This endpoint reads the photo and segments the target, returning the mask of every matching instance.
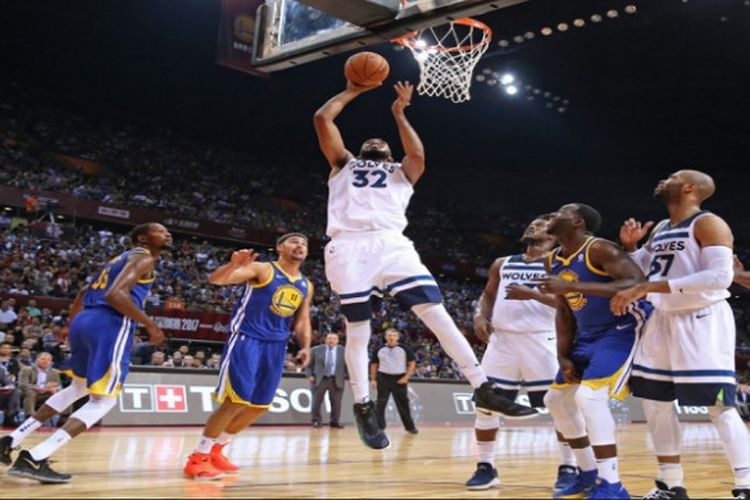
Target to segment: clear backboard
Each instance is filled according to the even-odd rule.
[[[258,8],[253,57],[253,66],[262,71],[271,72],[291,67],[342,52],[390,40],[422,28],[443,24],[462,17],[475,16],[527,1],[523,0],[313,0],[267,0]]]

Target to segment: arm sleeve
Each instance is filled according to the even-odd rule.
[[[640,268],[644,274],[644,275],[648,276],[650,268],[651,262],[651,254],[649,250],[644,246],[633,252],[629,252],[628,255],[632,261],[636,263]]]
[[[733,278],[733,269],[732,250],[724,246],[711,246],[702,248],[700,258],[701,266],[702,270],[696,273],[668,281],[669,286],[671,293],[697,293],[707,291],[726,289],[731,285]]]

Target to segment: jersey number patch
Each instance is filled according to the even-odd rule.
[[[97,280],[90,286],[94,290],[107,288],[106,287],[108,283],[108,278],[109,268],[105,268],[101,273]]]
[[[671,254],[657,254],[653,258],[649,272],[649,277],[654,275],[665,276],[667,275],[673,263],[675,255]]]
[[[367,187],[378,188],[387,188],[386,178],[387,180],[387,173],[381,170],[368,170],[356,169],[352,171],[355,177],[352,183],[353,186],[359,188]]]

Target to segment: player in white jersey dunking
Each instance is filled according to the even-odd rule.
[[[374,405],[369,396],[367,348],[371,333],[371,298],[388,293],[395,297],[402,307],[412,309],[437,337],[446,351],[458,364],[462,372],[475,388],[476,407],[511,418],[523,418],[537,415],[536,410],[517,404],[498,393],[488,380],[469,344],[453,321],[442,303],[442,297],[434,278],[422,263],[411,241],[402,234],[408,222],[405,214],[415,184],[425,171],[424,148],[417,134],[407,120],[404,111],[411,101],[413,89],[412,84],[399,82],[394,86],[397,96],[392,109],[406,157],[399,163],[393,161],[388,143],[381,139],[370,139],[364,142],[357,157],[346,149],[340,132],[334,121],[347,104],[362,93],[375,87],[360,87],[349,82],[345,90],[329,100],[315,114],[314,124],[321,149],[330,166],[327,234],[332,238],[325,250],[325,270],[333,290],[338,294],[347,326],[347,341],[345,353],[354,399],[354,416],[363,442],[372,448],[381,449],[389,446],[389,440],[377,422]]]
[[[477,306],[474,321],[475,334],[488,344],[481,363],[488,377],[501,388],[509,399],[514,400],[521,386],[525,386],[532,406],[544,407],[543,399],[558,370],[555,327],[556,295],[540,293],[535,282],[545,277],[545,257],[555,244],[556,239],[547,232],[548,214],[534,219],[525,230],[520,240],[527,245],[524,253],[496,259],[490,268],[487,284]],[[475,422],[475,433],[479,454],[479,462],[472,478],[465,484],[468,490],[483,490],[499,485],[496,470],[493,465],[495,456],[495,442],[500,423],[498,416],[486,415],[478,412]],[[561,490],[575,481],[577,473],[575,455],[558,431],[562,458],[555,489]]]
[[[630,384],[634,395],[641,398],[659,466],[656,488],[643,497],[651,499],[687,498],[680,458],[682,439],[680,426],[674,406],[675,399],[681,405],[708,406],[711,419],[717,428],[735,475],[734,499],[750,499],[750,436],[735,407],[735,324],[733,314],[726,300],[733,276],[732,259],[733,235],[727,223],[717,216],[701,209],[701,204],[715,192],[714,181],[707,174],[692,170],[680,170],[659,183],[653,194],[667,204],[669,218],[658,224],[644,247],[636,251],[636,244],[646,235],[651,223],[643,225],[631,219],[621,228],[621,241],[634,260],[647,270],[649,281],[620,292],[611,301],[612,312],[621,315],[629,303],[647,295],[656,309],[646,325],[642,341],[636,351]]]

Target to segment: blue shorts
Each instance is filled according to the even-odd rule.
[[[578,373],[581,377],[581,383],[594,389],[609,386],[609,396],[618,399],[624,399],[629,393],[628,385],[633,359],[636,336],[636,325],[629,322],[590,336],[582,336],[574,341],[571,353],[571,358]],[[562,375],[559,371],[551,388],[561,388],[571,385],[564,381]]]
[[[239,333],[234,333],[226,345],[222,357],[219,376],[219,384],[215,392],[215,398],[220,404],[227,398],[233,403],[254,407],[266,408],[270,406],[280,382],[283,370],[286,353],[286,341],[268,341],[252,338]]]
[[[94,307],[82,310],[75,318],[70,327],[68,339],[71,350],[71,355],[64,367],[76,377],[85,379],[89,393],[102,396],[117,397],[129,370],[132,341],[135,324],[133,320],[107,307]]]

